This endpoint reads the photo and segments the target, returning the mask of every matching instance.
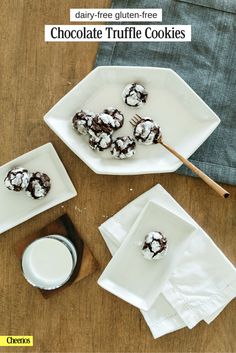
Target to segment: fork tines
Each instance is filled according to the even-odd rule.
[[[142,117],[137,114],[130,120],[130,124],[134,126],[135,127],[142,119]]]

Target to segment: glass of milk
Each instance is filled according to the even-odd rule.
[[[53,290],[59,288],[69,281],[75,268],[77,261],[77,255],[76,250],[72,242],[66,237],[59,235],[51,235],[37,239],[32,242],[25,250],[22,256],[22,261],[21,263],[23,275],[28,282],[35,287],[46,290]]]

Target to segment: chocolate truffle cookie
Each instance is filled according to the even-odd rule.
[[[115,125],[113,117],[107,114],[103,113],[99,114],[97,114],[94,118],[91,126],[89,129],[89,136],[90,134],[89,143],[90,147],[94,150],[97,150],[102,151],[107,148],[111,146],[112,140],[111,136]]]
[[[159,125],[151,119],[149,118],[144,118],[135,126],[134,131],[134,136],[138,142],[147,145],[156,144],[158,143],[160,138],[161,138],[161,130]]]
[[[27,195],[33,198],[34,199],[41,199],[45,197],[48,193],[50,190],[51,186],[51,182],[49,177],[47,174],[39,172],[34,172],[36,173],[32,173],[30,179],[29,184],[26,190]]]
[[[89,134],[93,134],[94,133],[96,134],[101,133],[103,132],[107,134],[111,134],[112,133],[114,128],[115,128],[115,122],[114,118],[110,115],[105,113],[101,113],[96,115],[93,120],[92,123],[91,127],[89,129]]]
[[[72,120],[72,124],[74,128],[78,133],[82,135],[86,135],[88,132],[88,130],[92,124],[92,121],[95,115],[95,113],[85,111],[81,110],[81,111],[76,113]]]
[[[142,103],[146,103],[148,94],[143,86],[139,84],[135,83],[131,84],[129,84],[125,87],[123,92],[122,93],[122,97],[124,102],[128,105],[134,107],[140,107],[144,104]]]
[[[112,140],[111,133],[101,132],[93,133],[95,132],[90,131],[90,135],[89,142],[90,147],[94,150],[102,151],[110,147],[112,142]]]
[[[104,110],[103,113],[110,115],[114,120],[114,130],[116,130],[122,127],[124,122],[124,115],[118,109],[110,107]]]
[[[125,137],[119,137],[115,139],[112,143],[111,148],[111,153],[114,158],[119,159],[124,159],[129,158],[133,156],[135,152],[136,145],[135,141],[132,137],[128,136],[123,136]]]
[[[4,180],[4,183],[5,185],[9,190],[16,191],[18,192],[26,189],[29,183],[30,177],[30,175],[27,169],[20,167],[16,167],[12,169],[8,172],[8,173]]]
[[[145,259],[152,260],[160,259],[166,255],[168,247],[167,239],[161,232],[157,231],[152,231],[146,235],[144,243],[142,248],[142,252]]]

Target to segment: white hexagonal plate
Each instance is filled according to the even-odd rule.
[[[178,169],[183,164],[160,145],[145,146],[137,144],[137,151],[133,158],[125,160],[119,160],[113,159],[109,150],[101,152],[93,151],[88,145],[88,136],[79,136],[72,127],[71,120],[75,113],[82,109],[99,112],[108,107],[115,107],[122,111],[125,117],[124,127],[114,133],[114,136],[132,135],[133,131],[129,121],[135,113],[152,118],[160,124],[163,134],[163,140],[169,144],[185,157],[189,158],[208,137],[220,123],[220,119],[186,83],[182,78],[171,69],[147,67],[104,66],[96,68],[68,93],[45,115],[44,120],[49,126],[79,158],[83,160],[93,171],[99,174],[126,175],[172,172]],[[122,101],[121,94],[125,85],[134,82],[141,83],[149,93],[147,102],[142,108],[133,108],[128,106]]]

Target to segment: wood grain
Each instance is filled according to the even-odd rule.
[[[157,183],[161,183],[213,238],[216,243],[232,261],[236,264],[236,244],[235,240],[236,218],[236,187],[226,186],[231,195],[229,199],[223,200],[199,179],[172,174],[139,176],[108,176],[96,175],[61,142],[42,120],[43,115],[66,93],[92,69],[98,45],[94,43],[44,43],[44,24],[69,24],[69,9],[73,7],[109,7],[109,0],[1,0],[0,5],[1,48],[0,72],[1,92],[0,97],[1,106],[0,165],[46,142],[51,141],[59,154],[78,192],[78,196],[61,206],[56,207],[3,234],[0,239],[0,335],[34,335],[34,348],[0,348],[0,352],[138,352],[174,352],[236,352],[235,328],[236,324],[236,301],[230,303],[220,316],[209,326],[202,322],[192,330],[184,329],[154,341],[149,330],[139,311],[103,290],[96,283],[99,273],[90,276],[77,285],[66,289],[49,300],[44,300],[41,294],[27,286],[18,268],[18,260],[14,255],[14,244],[34,230],[38,230],[64,213],[68,212],[77,228],[99,262],[102,270],[111,257],[97,229],[98,225],[130,201]]]

